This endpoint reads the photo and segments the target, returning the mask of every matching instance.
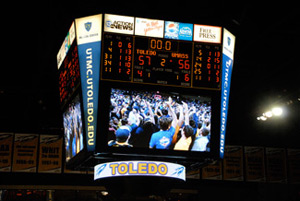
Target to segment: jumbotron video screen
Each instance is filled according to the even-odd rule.
[[[111,14],[99,14],[75,19],[57,56],[59,76],[59,85],[61,108],[63,112],[66,153],[67,160],[71,160],[82,153],[87,153],[121,155],[148,155],[160,157],[174,157],[179,156],[199,158],[213,156],[223,158],[224,154],[226,128],[235,41],[235,36],[221,26],[196,24],[190,23]]]

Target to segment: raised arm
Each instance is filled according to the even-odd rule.
[[[154,118],[154,114],[150,105],[148,101],[145,100],[145,105],[146,103],[150,116],[150,120],[154,125],[155,123]]]
[[[169,111],[171,114],[173,120],[172,121],[172,125],[175,129],[176,128],[178,120],[177,121],[177,117],[174,110],[173,109],[171,105],[172,103],[172,99],[170,96],[168,102],[166,102],[167,108],[168,106]]]
[[[182,105],[177,106],[179,107],[179,110],[180,114],[177,126],[175,128],[175,132],[172,139],[172,144],[175,144],[177,140],[177,136],[180,129],[183,124],[184,120],[183,107]]]
[[[189,114],[188,105],[184,102],[182,100],[184,112],[184,119],[185,125],[189,125]]]
[[[181,129],[181,127],[183,124],[185,120],[185,116],[183,110],[183,105],[180,105],[178,106],[179,110],[179,114],[178,125]]]

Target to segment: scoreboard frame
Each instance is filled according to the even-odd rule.
[[[222,33],[221,27],[183,23],[170,21],[155,20],[149,24],[153,23],[154,29],[158,22],[162,23],[161,33],[155,33],[149,36],[142,35],[141,31],[129,32],[129,34],[127,29],[123,32],[119,30],[106,28],[112,23],[113,16],[116,19],[113,24],[127,24],[130,22],[123,22],[121,16],[118,15],[104,14],[104,30],[102,34],[102,53],[101,58],[105,60],[101,64],[101,80],[138,83],[147,84],[198,88],[203,89],[220,90],[221,86],[221,79]],[[115,58],[111,59],[113,49],[121,51],[125,49],[117,49],[118,44],[112,44],[112,41],[106,41],[109,37],[116,40],[121,46],[127,40],[130,47],[124,51],[130,51],[132,60],[130,64],[126,63],[124,69],[119,68],[119,73],[123,72],[123,78],[116,76],[117,72],[109,70],[112,66],[113,60],[119,60]],[[185,32],[180,30],[188,29],[187,33],[191,34],[190,39],[187,39],[183,36],[175,38],[170,36],[168,32],[170,25],[177,26],[177,32]],[[184,52],[182,53],[178,50],[172,51],[174,42],[177,48],[184,45],[192,45],[192,48],[188,49],[189,53]],[[152,80],[156,77],[155,72],[163,77],[167,77],[169,80]],[[147,46],[144,42],[137,42],[137,40],[148,40],[148,44],[148,48],[138,48],[137,45]],[[132,17],[131,21],[137,22],[138,19],[151,20],[142,18],[125,16],[127,19]],[[197,38],[192,32],[195,26],[199,29]],[[170,81],[170,76],[176,76],[178,81]],[[121,57],[125,56],[120,54],[116,57],[120,56],[120,60],[114,62],[122,64]],[[166,68],[167,64],[171,65],[173,68]],[[211,80],[217,82],[211,86]],[[132,24],[133,29],[140,30]],[[112,76],[105,75],[110,71]],[[177,61],[177,71],[173,70],[176,66]],[[156,61],[153,65],[153,57]],[[149,78],[145,79],[145,73]],[[127,71],[128,77],[124,76]],[[180,24],[182,28],[179,30]],[[157,61],[160,57],[161,61]],[[174,32],[174,27],[171,31]],[[108,42],[112,45],[107,45]],[[150,74],[154,75],[150,77]],[[163,73],[166,75],[161,75]]]
[[[109,14],[101,14],[77,19],[71,28],[58,54],[58,70],[62,64],[69,47],[68,40],[74,41],[75,46],[78,50],[78,60],[80,68],[80,82],[68,97],[61,102],[63,111],[72,102],[72,98],[79,96],[82,116],[83,134],[83,149],[67,162],[67,166],[72,167],[80,166],[88,158],[110,157],[114,158],[123,157],[148,157],[191,160],[195,161],[210,158],[223,158],[231,75],[233,61],[235,38],[232,34],[222,27],[150,19]],[[211,114],[211,126],[210,151],[203,152],[195,151],[177,151],[142,148],[113,148],[108,146],[107,142],[110,108],[111,101],[110,97],[114,89],[133,91],[137,90],[171,92],[178,95],[174,99],[184,96],[191,97],[203,96],[210,98],[212,109]],[[222,71],[225,65],[226,69]]]

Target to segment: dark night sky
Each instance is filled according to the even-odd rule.
[[[0,71],[0,123],[0,131],[52,133],[61,132],[62,124],[62,119],[59,107],[56,55],[74,18],[101,13],[108,13],[193,23],[224,26],[236,36],[236,46],[231,88],[227,137],[227,143],[232,144],[273,146],[284,147],[299,147],[300,123],[300,90],[299,73],[300,65],[298,60],[300,53],[299,11],[294,0],[295,5],[283,2],[279,4],[257,5],[243,1],[236,4],[231,4],[226,1],[210,3],[200,1],[194,6],[195,1],[183,1],[179,3],[167,1],[146,1],[142,3],[137,1],[111,1],[102,5],[99,1],[78,1],[43,2],[38,5],[22,5],[14,9],[19,20],[13,29],[15,34],[13,41],[16,43],[11,51],[15,53],[7,66],[4,61]],[[274,104],[284,105],[285,113],[282,117],[264,122],[259,121],[255,118]],[[6,20],[4,26],[8,31],[14,22]]]

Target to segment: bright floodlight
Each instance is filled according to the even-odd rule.
[[[283,112],[282,108],[276,107],[272,109],[272,113],[276,116],[280,116]]]
[[[271,111],[267,111],[265,114],[265,116],[269,118],[273,116],[273,113]]]
[[[262,116],[261,115],[260,120],[265,121],[268,119],[264,116]]]

